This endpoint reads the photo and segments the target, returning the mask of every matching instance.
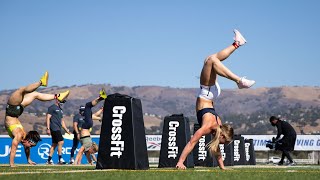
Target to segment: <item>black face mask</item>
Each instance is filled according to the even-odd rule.
[[[272,127],[273,126],[276,126],[276,124],[271,122]]]

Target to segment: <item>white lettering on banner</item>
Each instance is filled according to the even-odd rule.
[[[250,161],[250,157],[251,159],[250,154],[250,143],[245,143],[245,151],[246,157],[246,161]]]
[[[113,116],[112,125],[113,126],[111,130],[112,131],[111,140],[111,149],[110,147],[111,152],[110,155],[111,157],[116,156],[119,158],[124,150],[124,141],[121,140],[122,127],[122,121],[123,115],[126,111],[126,107],[124,106],[114,106],[113,109],[113,113],[112,118]]]
[[[22,146],[20,145],[18,145],[16,152],[15,158],[16,157],[21,157],[21,153],[22,151],[21,150]]]
[[[223,161],[225,160],[226,156],[225,149],[224,148],[224,144],[219,144],[220,151]]]
[[[42,159],[46,159],[48,158],[51,146],[50,144],[44,143],[40,145],[38,149],[38,154]]]
[[[168,158],[173,158],[174,160],[177,156],[178,152],[178,146],[176,144],[176,135],[177,127],[179,127],[179,122],[177,121],[170,121],[169,124],[169,136],[168,141],[169,139],[168,144]]]
[[[10,150],[11,150],[9,145],[5,145],[4,148],[4,153],[2,154],[0,154],[0,157],[5,157],[9,156],[10,152]]]
[[[207,156],[207,152],[205,148],[205,136],[202,136],[199,141],[198,156],[198,160],[202,160],[203,161],[205,160]]]
[[[240,140],[234,140],[234,161],[240,162],[239,161],[241,157],[240,155],[239,148]]]

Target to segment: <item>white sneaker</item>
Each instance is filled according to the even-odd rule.
[[[244,45],[247,41],[246,40],[238,30],[234,29],[235,37],[234,35],[234,40],[238,46],[240,46]]]
[[[66,164],[66,163],[62,157],[60,160],[59,158],[59,164]]]
[[[71,158],[69,164],[73,164],[74,162],[74,158]]]
[[[52,158],[51,160],[46,162],[46,164],[50,165],[54,165]]]
[[[255,81],[253,80],[249,80],[245,78],[247,77],[243,77],[239,80],[241,81],[237,84],[239,89],[248,88],[249,88],[255,84]]]

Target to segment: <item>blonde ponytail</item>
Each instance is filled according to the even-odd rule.
[[[221,126],[217,127],[217,128],[213,138],[206,146],[208,148],[212,155],[219,155],[220,153],[219,149],[220,139],[219,141],[220,135],[223,135],[225,138],[226,142],[231,142],[233,138],[234,133],[233,129],[230,125],[224,124],[220,127]]]

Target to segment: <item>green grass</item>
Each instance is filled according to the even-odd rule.
[[[78,179],[92,179],[96,180],[101,179],[133,180],[144,179],[149,179],[154,180],[161,179],[172,180],[179,179],[183,180],[192,179],[202,180],[209,179],[215,179],[219,178],[219,180],[230,179],[252,180],[269,179],[291,179],[289,180],[297,179],[301,180],[314,179],[320,180],[320,166],[296,166],[292,167],[266,166],[236,166],[232,167],[232,170],[223,171],[217,168],[192,168],[185,170],[177,170],[173,168],[151,168],[148,170],[95,170],[95,166],[73,166],[69,165],[63,166],[56,165],[52,166],[39,165],[35,166],[19,166],[15,168],[10,168],[6,165],[0,165],[0,179],[10,180],[11,179],[19,179],[24,180],[33,179],[31,180],[39,179],[43,179],[47,180],[52,179]]]

